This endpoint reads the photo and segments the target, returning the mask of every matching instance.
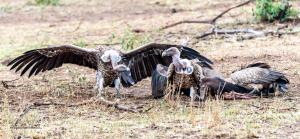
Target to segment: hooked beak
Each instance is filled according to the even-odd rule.
[[[167,55],[167,53],[165,51],[162,53],[162,57],[168,56]]]

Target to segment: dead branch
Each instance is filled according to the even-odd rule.
[[[0,81],[4,88],[9,89],[9,87],[15,87],[15,85],[8,85],[9,82],[11,82],[21,79],[19,78],[16,79],[3,81]]]
[[[211,20],[181,20],[183,21],[176,22],[172,24],[170,24],[160,28],[160,30],[162,30],[176,26],[181,24],[192,23],[198,23],[207,24],[211,24]]]
[[[71,30],[71,33],[75,32],[79,30],[83,23],[84,19],[82,18],[79,22],[78,24],[72,32]]]
[[[116,102],[109,101],[105,99],[102,97],[99,99],[95,99],[101,103],[105,104],[105,105],[113,107],[119,110],[122,110],[132,112],[137,113],[140,112],[134,109],[129,108],[123,105],[119,104]]]
[[[225,14],[232,10],[243,6],[248,4],[253,1],[255,0],[249,0],[247,1],[232,7],[224,11],[211,20],[211,23],[214,24],[216,23],[214,22],[218,21],[216,20],[220,18]]]
[[[243,6],[248,4],[253,1],[255,0],[249,0],[247,1],[242,3],[235,6],[231,7],[228,9],[227,9],[219,14],[215,17],[210,20],[184,20],[170,24],[160,28],[160,30],[162,30],[176,26],[181,24],[192,23],[208,24],[215,24],[217,20],[227,13],[232,10]]]
[[[262,32],[256,31],[252,29],[232,29],[230,30],[226,29],[222,29],[212,28],[210,31],[206,32],[199,36],[195,37],[196,39],[200,39],[206,37],[210,35],[214,35],[215,33],[215,35],[226,34],[232,34],[245,33],[249,33],[259,36],[264,35],[264,33]]]
[[[17,127],[18,124],[21,120],[34,106],[34,104],[30,104],[29,106],[25,107],[25,108],[22,112],[17,119],[14,124],[14,127],[12,128],[17,128],[18,126]]]
[[[300,30],[296,31],[278,31],[280,30],[273,31],[275,30],[258,31],[251,29],[218,29],[213,27],[210,31],[204,33],[199,36],[194,37],[197,39],[201,39],[206,37],[210,35],[230,35],[234,34],[234,35],[242,33],[242,34],[246,34],[241,36],[240,37],[238,40],[243,40],[252,39],[254,38],[268,36],[268,35],[277,36],[275,35],[280,36],[286,34],[296,34],[300,32]]]
[[[21,113],[15,122],[13,128],[18,128],[18,124],[21,120],[29,111],[38,107],[44,106],[48,106],[52,105],[57,106],[74,107],[88,104],[98,102],[107,106],[116,108],[116,109],[125,111],[134,112],[132,113],[146,112],[153,108],[154,107],[151,107],[145,110],[138,110],[130,108],[124,105],[118,104],[117,102],[113,102],[105,99],[102,97],[98,98],[91,98],[90,100],[78,103],[73,104],[69,104],[56,102],[35,102],[26,107],[25,108]]]

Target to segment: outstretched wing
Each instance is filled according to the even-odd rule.
[[[77,64],[78,65],[85,66],[90,68],[97,69],[97,61],[96,50],[91,50],[69,45],[64,45],[60,46],[56,46],[47,48],[36,49],[28,51],[24,53],[20,56],[11,61],[8,65],[8,66],[12,65],[10,70],[15,69],[16,73],[17,72],[22,69],[21,76],[26,73],[26,71],[30,70],[29,75],[29,77],[33,75],[33,74],[37,75],[38,73],[53,69],[61,66],[65,63]]]
[[[126,63],[131,70],[132,76],[135,81],[136,82],[140,81],[145,78],[151,76],[152,72],[156,67],[157,64],[161,64],[167,66],[171,63],[171,57],[162,57],[162,52],[167,49],[173,47],[177,47],[180,51],[181,49],[181,58],[189,59],[189,60],[193,59],[197,59],[203,63],[204,63],[210,67],[212,67],[209,65],[213,63],[213,62],[207,58],[203,56],[198,52],[193,49],[179,45],[163,44],[154,43],[150,43],[143,46],[130,52],[123,54],[122,59],[124,63]]]
[[[230,75],[230,79],[234,82],[238,84],[269,84],[274,82],[280,78],[285,76],[284,75],[284,74],[279,72],[270,70],[270,69],[255,67],[249,67],[235,72]]]

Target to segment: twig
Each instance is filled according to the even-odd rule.
[[[209,31],[204,33],[199,36],[194,37],[197,39],[201,39],[206,37],[210,35],[214,35],[227,34],[225,35],[232,34],[237,34],[242,33],[247,35],[241,36],[240,36],[239,40],[254,39],[252,38],[263,37],[269,35],[276,35],[280,36],[286,34],[296,34],[300,32],[300,30],[298,31],[275,31],[271,30],[263,31],[258,31],[251,29],[218,29],[214,27]]]
[[[2,80],[2,82],[7,82],[5,83],[10,82],[11,82],[19,80],[21,78],[16,78],[18,79],[8,80]]]
[[[210,35],[217,34],[217,35],[222,34],[232,34],[245,33],[249,33],[259,36],[264,35],[264,33],[262,32],[256,31],[252,29],[233,29],[229,30],[225,29],[219,29],[213,28],[208,32],[204,33],[201,35],[194,38],[199,39],[206,37]]]
[[[217,20],[230,11],[236,8],[238,8],[242,6],[246,5],[253,1],[254,0],[249,0],[247,1],[242,3],[235,6],[231,7],[228,9],[227,9],[219,14],[217,16],[210,20],[184,20],[170,24],[160,28],[160,30],[162,30],[176,26],[181,24],[190,23],[194,23],[209,24],[215,24]]]
[[[70,32],[75,32],[79,30],[83,22],[83,17],[79,22],[75,29],[72,31]]]
[[[16,120],[14,124],[14,128],[17,128],[18,123],[19,123],[24,116],[34,107],[34,104],[30,104],[29,106],[25,108],[19,116],[17,120]]]
[[[211,20],[211,23],[214,24],[217,20],[218,19],[222,17],[223,15],[236,8],[238,8],[248,4],[253,1],[255,0],[249,0],[247,1],[242,3],[238,5],[232,7],[224,11]]]
[[[95,102],[98,102],[106,105],[110,107],[113,107],[119,110],[127,111],[135,113],[144,112],[146,112],[153,108],[154,107],[151,107],[145,110],[138,110],[130,108],[129,108],[126,106],[119,104],[116,102],[109,101],[101,97],[102,98],[97,98],[95,99],[93,98],[87,101],[81,102],[82,103],[68,104],[56,102],[35,102],[26,107],[21,113],[15,122],[13,128],[18,128],[18,124],[25,115],[32,109],[42,106],[48,106],[52,105],[59,106],[74,107],[84,105]]]
[[[190,23],[198,23],[207,24],[211,24],[211,21],[209,20],[181,20],[183,21],[176,22],[172,24],[170,24],[160,28],[160,30],[162,30],[176,26],[181,24]]]
[[[98,99],[95,100],[97,101],[111,107],[113,107],[119,110],[122,110],[132,112],[137,113],[140,111],[133,109],[129,108],[123,105],[119,104],[116,102],[109,101],[105,99],[102,97]]]
[[[262,109],[262,108],[253,104],[247,104],[250,106],[254,107],[258,109]]]
[[[16,79],[4,81],[1,81],[1,85],[2,84],[4,88],[9,89],[9,87],[16,87],[13,85],[9,85],[6,83],[11,82],[21,79],[19,78]]]

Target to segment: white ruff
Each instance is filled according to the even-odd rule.
[[[181,74],[185,74],[189,75],[193,73],[193,69],[194,70],[192,65],[190,61],[187,59],[182,59],[181,58],[180,63],[182,63],[185,69],[186,70],[177,71],[175,72]]]
[[[113,50],[107,50],[107,52],[106,50],[102,56],[101,55],[101,60],[104,62],[111,62],[109,61],[120,62],[121,61],[121,57],[119,53],[117,51]]]

